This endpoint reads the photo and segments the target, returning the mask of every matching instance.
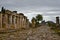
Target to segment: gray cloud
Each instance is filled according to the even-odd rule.
[[[48,18],[49,15],[50,20],[54,19],[55,20],[55,16],[60,16],[60,0],[0,0],[0,10],[3,5],[5,8],[13,11],[13,10],[17,10],[18,12],[23,12],[24,14],[28,16],[29,19],[31,15],[33,16],[31,18],[33,17],[34,14],[36,16],[36,14],[42,14],[44,16],[44,19],[45,19],[45,16],[47,16],[46,18]],[[32,14],[29,13],[32,13]],[[29,15],[29,16],[28,15]],[[54,16],[54,17],[53,16]],[[51,18],[52,17],[52,18]]]

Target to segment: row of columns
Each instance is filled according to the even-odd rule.
[[[5,13],[0,13],[0,26],[1,28],[14,29],[24,28],[29,27],[29,19],[27,22],[27,17],[23,15],[19,14],[14,14],[16,15]]]

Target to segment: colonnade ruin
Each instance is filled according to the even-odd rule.
[[[3,29],[16,29],[25,28],[29,28],[29,20],[26,16],[25,17],[23,13],[17,13],[17,11],[15,11],[5,10],[2,6],[2,9],[0,13],[0,28]]]

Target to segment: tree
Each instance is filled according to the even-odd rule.
[[[37,22],[44,20],[43,19],[42,15],[38,14],[36,17]]]

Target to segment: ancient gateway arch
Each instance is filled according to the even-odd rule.
[[[5,10],[2,6],[2,9],[0,13],[0,28],[3,29],[16,29],[25,28],[29,28],[29,19],[27,19],[26,15],[25,17],[23,13],[17,13],[17,11],[15,11]]]

